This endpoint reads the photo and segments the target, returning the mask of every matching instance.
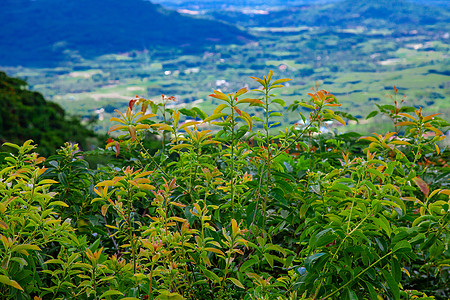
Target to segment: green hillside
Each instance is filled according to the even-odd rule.
[[[43,155],[48,155],[52,153],[66,142],[70,141],[80,143],[83,149],[89,148],[89,140],[93,140],[95,134],[81,125],[77,119],[66,117],[65,112],[58,104],[51,102],[47,102],[40,93],[26,90],[27,83],[19,79],[8,77],[4,72],[0,72],[0,145],[5,142],[16,143],[22,143],[28,139],[32,139],[39,144],[38,152]]]

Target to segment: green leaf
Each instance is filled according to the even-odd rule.
[[[346,288],[347,291],[349,296],[349,300],[358,300],[358,298],[356,294],[352,289],[348,288]]]
[[[209,279],[217,283],[221,282],[220,281],[220,278],[214,273],[210,271],[203,266],[200,266],[200,268],[205,276]]]
[[[381,269],[381,271],[388,284],[390,290],[395,300],[399,300],[400,298],[400,290],[398,284],[394,279],[388,270],[384,269]]]
[[[344,125],[345,126],[346,124],[344,120],[338,115],[333,115],[333,116],[332,118],[336,120],[340,123]]]
[[[404,240],[402,240],[396,244],[393,248],[393,252],[398,252],[396,251],[402,250],[402,252],[409,251],[407,250],[411,251],[412,250],[411,245],[408,241]]]
[[[35,245],[25,244],[21,244],[23,245],[19,245],[11,247],[11,252],[18,252],[22,253],[23,250],[34,250],[38,251],[42,250],[37,246]]]
[[[332,185],[331,188],[332,189],[340,191],[345,191],[351,193],[352,193],[352,192],[351,188],[346,185],[345,185],[341,183],[336,183]]]
[[[238,280],[234,278],[228,278],[232,283],[239,287],[243,289],[245,289],[245,288],[242,283]]]
[[[15,288],[23,291],[23,288],[15,281],[10,279],[6,276],[4,275],[0,275],[0,283],[2,283],[11,286]]]
[[[60,259],[51,259],[47,261],[46,260],[45,264],[56,263],[54,264],[59,264],[63,265],[65,263]]]
[[[367,169],[367,173],[368,172],[375,175],[375,176],[379,177],[382,181],[383,183],[385,178],[385,177],[379,170],[375,169]]]
[[[314,246],[318,248],[326,245],[330,243],[337,238],[336,234],[334,233],[332,228],[328,228],[328,229],[323,230],[316,234],[314,240]]]
[[[391,258],[391,274],[392,274],[394,279],[398,282],[400,282],[402,278],[402,274],[401,265],[397,258],[396,259],[393,255]]]
[[[213,114],[214,115],[220,113],[221,113],[221,112],[223,109],[228,107],[228,105],[226,104],[222,104],[224,103],[220,104],[214,109]]]
[[[240,96],[246,93],[247,91],[248,93],[248,89],[246,88],[242,88],[238,90],[234,95],[235,98]]]
[[[315,110],[315,107],[307,103],[299,102],[298,105],[299,105],[312,110]]]
[[[228,115],[227,113],[217,113],[219,114],[214,114],[204,119],[203,118],[203,123],[218,119]]]
[[[21,265],[21,268],[23,268],[23,266],[27,266],[28,264],[28,262],[24,259],[20,257],[13,257],[9,260],[14,261]]]
[[[281,116],[283,116],[283,114],[279,112],[273,112],[269,114],[270,117]]]
[[[69,207],[69,205],[68,205],[62,201],[52,201],[54,202],[50,202],[49,205],[49,206],[52,205],[58,206]]]
[[[180,124],[179,130],[184,129],[184,128],[200,124],[202,122],[194,121],[188,121],[190,122],[186,122],[181,125]],[[170,129],[173,133],[173,129],[171,128]]]
[[[273,85],[275,85],[286,82],[293,80],[288,78],[282,78],[284,79],[279,79],[274,81],[272,84]]]
[[[374,111],[370,112],[366,118],[366,120],[371,118],[375,116],[380,112],[378,111]]]
[[[247,226],[250,226],[252,222],[255,215],[255,211],[257,210],[257,203],[255,202],[250,202],[246,208],[247,222]]]
[[[39,184],[43,185],[46,184],[54,184],[58,183],[57,181],[49,179],[45,179],[40,181],[39,180]]]
[[[249,98],[246,98],[242,99],[236,102],[236,104],[244,103],[248,103],[252,105],[260,105],[264,104],[261,100],[257,99]]]
[[[250,267],[254,265],[259,263],[259,259],[255,257],[251,259],[244,262],[239,269],[240,272],[244,272],[246,270]]]
[[[389,237],[390,237],[392,230],[390,226],[390,224],[383,215],[379,214],[378,217],[371,217],[370,219],[384,231],[385,231],[388,236]]]
[[[264,256],[266,260],[269,264],[272,269],[274,265],[273,259],[273,255],[266,253],[264,253]]]
[[[273,98],[272,103],[276,103],[283,107],[285,106],[285,101],[281,99],[274,99]]]
[[[286,252],[285,249],[278,245],[274,244],[271,244],[267,246],[267,250],[273,250],[283,254],[285,256],[286,256]]]
[[[241,118],[246,122],[248,126],[250,131],[252,130],[253,124],[252,118],[250,116],[247,112],[243,111],[241,111],[242,115],[242,117]]]
[[[3,146],[7,146],[13,148],[14,148],[20,151],[20,146],[17,145],[12,143],[6,142],[1,145]]]
[[[322,253],[317,253],[306,258],[304,262],[305,267],[308,271],[309,272],[313,272],[316,268],[320,267],[318,263],[320,259],[321,260],[326,260],[326,259],[329,255],[329,254],[321,252]]]
[[[306,213],[308,210],[310,206],[309,204],[303,204],[301,207],[299,212],[299,216],[303,218],[306,214]]]
[[[196,117],[197,113],[196,115],[196,112],[193,111],[185,108],[182,108],[178,111],[182,114],[186,116],[192,117]]]
[[[58,178],[60,182],[64,187],[68,187],[68,183],[66,174],[64,173],[59,173],[58,176]]]
[[[104,298],[108,296],[116,295],[120,295],[123,296],[123,293],[119,291],[115,290],[111,290],[104,292],[100,297],[100,299]]]
[[[179,149],[188,148],[193,148],[194,146],[190,144],[178,144],[180,145],[176,145],[170,148],[170,152],[171,151]]]
[[[193,107],[191,110],[195,112],[201,119],[204,119],[208,117],[206,113],[201,110],[201,109],[197,107]]]
[[[372,284],[366,281],[363,282],[366,284],[367,288],[369,291],[370,296],[370,300],[378,300],[378,297],[376,293],[374,288],[373,288]]]

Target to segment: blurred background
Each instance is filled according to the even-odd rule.
[[[215,89],[230,93],[244,86],[251,88],[258,87],[249,76],[263,76],[273,69],[275,78],[293,78],[279,93],[288,105],[297,100],[305,99],[310,87],[316,84],[334,94],[342,105],[342,111],[355,116],[346,129],[366,133],[393,130],[392,124],[381,117],[365,118],[376,106],[393,103],[385,94],[393,94],[393,85],[399,88],[399,99],[407,95],[405,105],[426,108],[427,114],[439,112],[448,120],[450,113],[450,0],[379,0],[375,1],[333,0],[310,1],[306,0],[219,0],[215,1],[155,0],[3,0],[0,16],[0,77],[0,142],[25,139],[32,136],[39,142],[44,139],[43,132],[48,129],[54,130],[46,139],[60,131],[73,137],[77,131],[83,136],[105,133],[110,125],[109,119],[116,114],[114,109],[125,110],[129,100],[137,95],[158,101],[162,94],[177,97],[176,108],[197,106],[210,114],[218,102],[207,96]],[[298,112],[284,112],[280,120],[282,127],[299,122]],[[90,129],[89,134],[79,129],[69,134],[65,124],[74,129],[77,122]],[[62,134],[55,145],[68,138]],[[58,121],[69,118],[74,123]]]

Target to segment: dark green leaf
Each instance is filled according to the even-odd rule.
[[[385,269],[381,269],[381,271],[388,284],[389,289],[392,294],[394,298],[394,300],[399,300],[400,298],[400,290],[398,284],[392,276],[389,271]]]
[[[367,119],[369,119],[375,116],[380,112],[378,111],[374,111],[370,112],[366,118]]]

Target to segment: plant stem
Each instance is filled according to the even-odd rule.
[[[231,130],[231,180],[231,202],[232,218],[235,218],[234,205],[235,189],[234,184],[235,184],[234,163],[234,145],[235,131],[234,133],[236,121],[235,123],[234,99],[232,99],[232,104],[231,108],[232,112],[231,125],[232,123]]]
[[[267,215],[266,216],[267,210],[267,204],[269,196],[270,175],[271,157],[271,149],[269,131],[269,112],[270,114],[269,107],[269,90],[267,86],[265,89],[265,117],[266,143],[267,152],[266,155],[267,155],[266,160],[266,170],[267,174],[266,179],[266,188],[264,200],[262,204],[263,223],[262,227],[265,228]],[[263,176],[263,174],[260,175]]]
[[[328,298],[329,298],[352,283],[354,281],[357,279],[374,266],[382,260],[393,253],[393,251],[391,251],[386,254],[370,265],[365,269],[362,271],[352,279],[342,286],[333,292],[321,299],[324,300]]]

